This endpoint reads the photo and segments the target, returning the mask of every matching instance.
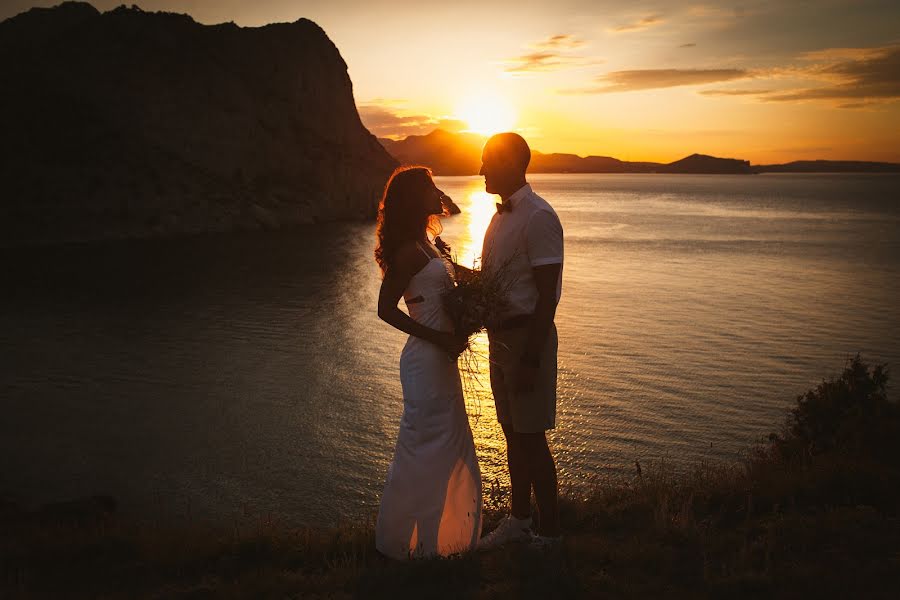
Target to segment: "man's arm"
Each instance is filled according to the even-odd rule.
[[[517,389],[524,392],[531,389],[539,363],[539,359],[554,319],[557,302],[557,289],[563,261],[563,231],[558,217],[551,211],[539,211],[530,218],[526,228],[526,249],[532,269],[532,274],[537,293],[537,299],[522,355],[517,384]]]
[[[558,280],[562,264],[548,264],[531,268],[538,293],[538,298],[526,341],[524,353],[524,358],[537,360],[546,341],[547,336],[554,319],[557,303],[556,293]]]

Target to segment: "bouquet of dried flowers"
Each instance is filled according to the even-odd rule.
[[[499,323],[502,317],[508,314],[508,296],[513,280],[509,273],[510,260],[488,270],[479,267],[477,260],[472,269],[458,266],[455,286],[442,296],[443,305],[454,325],[455,331],[465,334],[470,339],[467,347],[460,357],[460,371],[465,390],[469,396],[474,396],[477,389],[484,387],[480,376],[485,374],[483,366],[488,360],[485,343],[477,336],[487,328]],[[450,247],[437,236],[434,244],[444,256],[456,263],[451,257]]]
[[[457,274],[455,286],[442,297],[443,305],[450,316],[456,331],[464,334],[470,338],[499,322],[501,318],[508,310],[508,293],[513,282],[508,273],[508,261],[499,267],[488,270],[480,268],[477,263],[470,269],[456,265],[456,261],[451,258],[450,246],[436,236],[435,245],[441,253],[457,266]]]

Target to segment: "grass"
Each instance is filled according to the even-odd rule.
[[[542,554],[519,545],[453,558],[394,563],[374,551],[374,524],[325,530],[289,528],[264,518],[226,529],[195,522],[168,525],[128,522],[117,516],[109,499],[89,499],[28,512],[11,505],[0,506],[0,598],[394,598],[547,598],[582,597],[627,598],[799,598],[900,598],[900,459],[896,404],[887,400],[885,372],[869,368],[857,358],[838,376],[800,397],[782,430],[750,452],[741,464],[700,465],[689,474],[678,474],[664,464],[639,465],[632,477],[606,480],[586,494],[565,493],[561,499],[561,517],[566,538],[560,549]],[[503,496],[494,496],[485,507],[486,531],[503,515]]]

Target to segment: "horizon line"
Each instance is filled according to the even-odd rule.
[[[835,159],[816,158],[812,159],[795,159],[783,162],[755,163],[748,159],[733,157],[723,157],[703,152],[692,152],[684,154],[680,157],[668,162],[664,162],[657,160],[643,160],[621,159],[611,155],[591,154],[583,155],[572,152],[544,152],[532,146],[531,151],[545,156],[556,155],[568,155],[583,159],[594,157],[603,158],[610,158],[627,163],[654,163],[662,165],[668,165],[693,156],[705,156],[725,160],[746,161],[751,167],[758,166],[775,166],[801,162],[859,163],[885,165],[890,165],[900,167],[900,161],[885,161],[865,160],[849,158]],[[463,134],[488,139],[494,134],[487,135],[470,130],[451,131],[438,127],[427,133],[409,134],[400,139],[374,135],[378,140],[387,140],[395,143],[402,142],[411,137],[426,137],[438,132],[456,136]]]

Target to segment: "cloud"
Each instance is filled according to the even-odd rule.
[[[504,71],[511,74],[520,74],[557,71],[565,69],[584,67],[603,63],[601,59],[589,59],[584,57],[563,55],[555,52],[537,51],[508,60]]]
[[[664,22],[660,14],[653,14],[645,17],[639,20],[621,25],[612,29],[611,31],[619,33],[629,32],[641,30],[658,25]]]
[[[532,51],[505,61],[504,72],[518,75],[539,72],[547,72],[595,65],[604,62],[599,59],[586,57],[571,52],[585,46],[585,41],[571,34],[560,34],[531,45]]]
[[[698,93],[709,96],[754,96],[768,94],[773,91],[770,89],[711,89],[709,90],[703,90]]]
[[[830,48],[802,53],[799,57],[801,60],[823,62],[850,60],[861,60],[876,57],[884,53],[885,47],[854,48],[840,47],[838,48]]]
[[[722,88],[703,90],[698,93],[706,96],[734,97],[743,96],[766,102],[803,102],[818,101],[829,102],[841,108],[858,109],[876,104],[900,100],[900,43],[886,46],[863,48],[829,48],[801,54],[796,58],[801,62],[777,68],[759,69],[732,68],[726,69],[648,69],[615,71],[596,77],[593,86],[560,91],[569,94],[601,94],[698,85],[752,79],[757,81],[778,80],[782,82],[775,86],[758,89],[741,88],[733,89]],[[801,88],[798,83],[807,83]],[[815,81],[819,85],[808,85]]]
[[[585,41],[571,34],[558,34],[551,37],[544,41],[538,43],[534,45],[536,48],[555,49],[574,49],[579,48],[585,45]]]
[[[801,76],[833,82],[829,85],[772,92],[761,96],[762,100],[774,102],[798,102],[822,100],[829,101],[840,101],[839,105],[846,108],[858,108],[867,101],[885,102],[900,99],[900,44],[877,48],[849,49],[845,48],[824,50],[803,55],[806,60],[837,58],[831,63],[813,65],[796,71]]]
[[[749,71],[742,69],[645,69],[643,70],[627,70],[611,72],[597,77],[596,81],[597,85],[592,87],[565,91],[565,93],[586,94],[594,94],[622,92],[697,85],[742,79],[753,77]]]
[[[849,102],[851,103],[839,104],[837,108],[848,109],[860,109],[868,107],[873,105],[875,103],[869,102]]]
[[[788,81],[787,87],[782,83],[778,89],[714,89],[699,91],[704,96],[748,96],[764,102],[794,102],[798,103],[816,101],[827,102],[840,108],[855,109],[900,100],[900,45],[892,44],[887,46],[863,48],[828,48],[798,55],[799,63],[776,68],[753,70],[752,77],[757,80],[773,80]],[[802,87],[796,84],[807,83]]]
[[[712,28],[716,29],[729,28],[734,26],[747,17],[757,14],[766,10],[765,5],[758,5],[752,8],[744,6],[728,7],[701,4],[691,6],[687,9],[686,13],[691,22],[697,23],[702,22],[703,27],[707,29]]]
[[[405,115],[397,113],[395,106],[403,101],[393,100],[382,103],[374,100],[358,106],[358,110],[361,120],[370,132],[378,137],[396,139],[404,138],[410,135],[424,135],[438,128],[453,132],[462,130],[467,126],[462,121],[440,117],[435,117],[427,115]]]

